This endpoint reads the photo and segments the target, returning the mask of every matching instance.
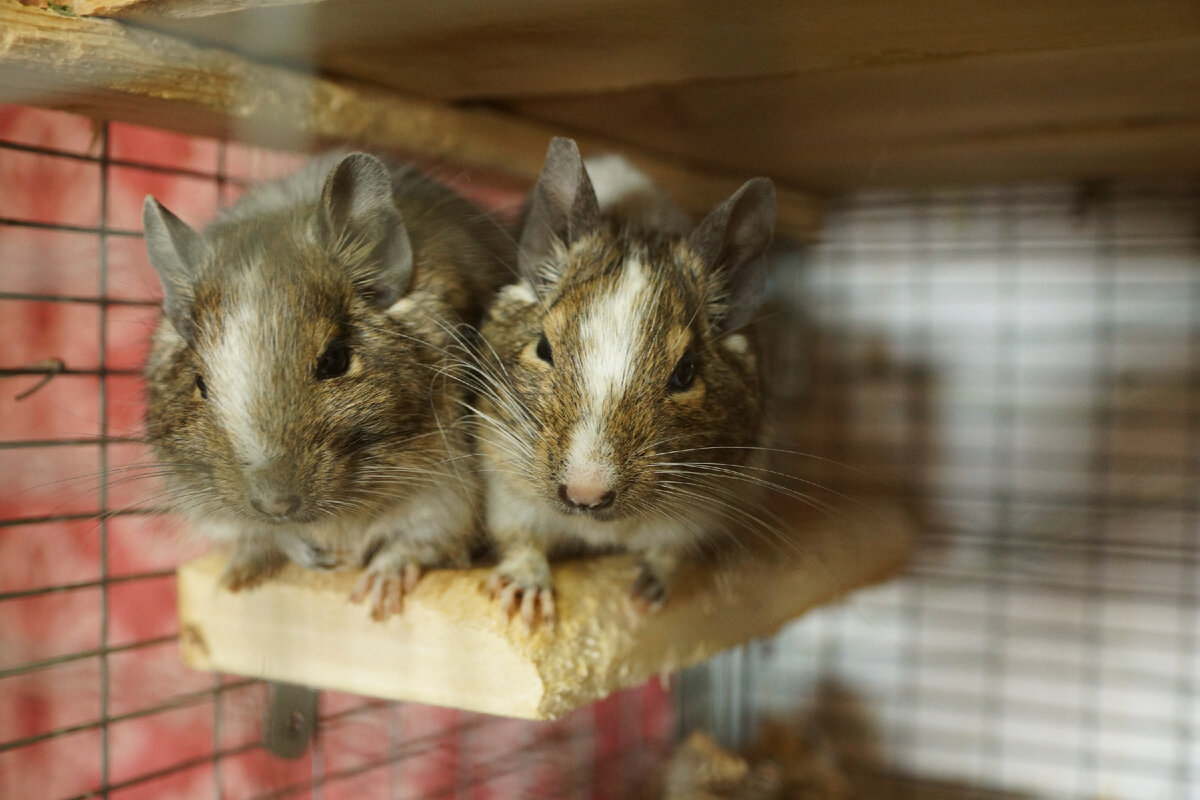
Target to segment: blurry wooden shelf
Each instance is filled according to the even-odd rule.
[[[512,121],[624,145],[702,170],[731,176],[768,175],[784,186],[827,193],[882,187],[1190,176],[1200,169],[1200,5],[1193,0],[1134,3],[1123,0],[1044,0],[1038,3],[964,3],[959,0],[889,3],[867,0],[776,2],[772,0],[600,0],[567,4],[558,0],[407,2],[400,13],[385,0],[54,0],[77,14],[121,17],[177,37],[242,54],[255,61],[425,99],[438,107],[484,107]]]
[[[346,600],[359,573],[316,573],[293,566],[259,589],[235,594],[217,587],[225,556],[214,553],[186,564],[179,569],[179,609],[182,652],[191,667],[393,699],[433,704],[514,717],[550,719],[619,690],[702,661],[723,650],[772,633],[806,611],[894,573],[906,560],[913,538],[909,521],[899,510],[874,507],[807,519],[794,534],[795,548],[764,558],[744,556],[717,568],[687,570],[663,611],[641,618],[632,609],[626,596],[636,571],[632,556],[613,556],[564,562],[555,568],[560,619],[554,628],[527,632],[520,620],[507,621],[483,590],[487,568],[427,573],[406,603],[404,613],[383,623],[372,622],[365,608]]]
[[[249,58],[229,49],[200,45],[172,35],[111,20],[77,17],[0,0],[0,101],[55,108],[91,116],[284,149],[308,151],[327,146],[357,146],[399,151],[409,156],[484,170],[529,186],[539,174],[551,136],[565,133],[565,129],[485,108],[463,108],[401,90],[376,88],[357,80],[334,79]],[[622,144],[611,138],[578,132],[573,134],[585,153],[620,152],[648,173],[692,213],[701,215],[743,183],[748,174],[697,167],[658,152]],[[809,193],[779,183],[777,225],[779,232],[801,239],[813,237],[820,223],[820,203]]]
[[[406,3],[402,14],[384,0],[26,0],[58,12],[0,1],[0,100],[74,110],[95,116],[294,149],[346,141],[508,174],[527,184],[537,175],[550,135],[572,135],[586,152],[621,151],[654,177],[693,213],[702,213],[751,175],[768,175],[779,188],[778,230],[789,236],[812,239],[821,223],[818,196],[873,188],[1185,177],[1200,170],[1200,4],[1187,0],[972,4],[946,0],[907,4],[691,0],[638,0]]]

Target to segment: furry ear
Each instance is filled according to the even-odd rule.
[[[762,303],[766,278],[763,257],[772,240],[775,211],[775,192],[773,182],[766,178],[755,178],[748,181],[707,216],[690,236],[689,244],[710,272],[725,281],[727,290],[727,311],[719,323],[722,330],[729,331],[736,330],[750,322]]]
[[[196,276],[205,255],[206,247],[203,237],[163,206],[153,196],[146,196],[143,208],[144,239],[150,261],[160,278],[164,294],[163,311],[181,337],[190,342],[194,334],[194,320],[192,312],[193,289]]]
[[[518,259],[521,274],[539,293],[557,278],[553,257],[556,243],[568,245],[577,238],[597,228],[600,223],[600,213],[596,195],[575,142],[569,138],[555,137],[551,141],[542,172],[530,198],[520,242]]]
[[[339,160],[327,176],[322,194],[319,212],[320,227],[331,248],[365,246],[373,252],[374,271],[366,276],[353,276],[379,308],[388,308],[408,290],[412,276],[413,258],[410,240],[394,201],[391,177],[386,166],[376,157],[362,153],[352,153]]]

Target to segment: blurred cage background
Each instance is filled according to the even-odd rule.
[[[803,353],[804,374],[772,375],[806,419],[790,446],[809,454],[813,480],[873,503],[888,488],[920,521],[921,544],[913,566],[897,579],[810,614],[771,640],[754,643],[663,683],[625,692],[552,723],[524,722],[322,692],[316,740],[301,760],[281,761],[258,746],[266,692],[261,682],[189,672],[177,655],[173,568],[200,550],[158,510],[147,452],[138,441],[142,401],[139,372],[157,310],[158,287],[140,239],[140,201],[150,192],[192,224],[203,224],[248,181],[290,170],[298,157],[30,108],[0,107],[0,481],[0,798],[477,798],[638,797],[682,733],[706,728],[732,748],[752,741],[768,716],[817,731],[863,798],[1200,798],[1200,548],[1197,544],[1200,419],[1196,388],[1200,332],[1200,186],[1189,184],[1055,186],[864,194],[833,200],[819,242],[780,253],[774,296],[787,347]],[[511,209],[520,199],[448,171],[456,186],[487,207]]]

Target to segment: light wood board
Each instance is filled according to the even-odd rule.
[[[792,534],[793,545],[762,556],[731,559],[721,567],[688,568],[662,612],[641,617],[627,600],[637,566],[629,555],[568,561],[556,567],[559,619],[556,626],[528,633],[520,619],[507,620],[483,590],[487,569],[433,571],[423,578],[400,615],[382,623],[371,622],[366,609],[347,600],[358,573],[316,573],[292,566],[260,589],[234,594],[217,587],[224,557],[214,553],[179,568],[180,640],[185,661],[194,667],[393,699],[435,704],[500,715],[539,719],[553,718],[616,691],[699,662],[720,651],[775,632],[781,625],[810,609],[891,574],[904,563],[913,542],[908,519],[893,509],[856,510],[805,520]]]

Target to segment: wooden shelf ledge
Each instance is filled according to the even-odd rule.
[[[626,594],[636,572],[633,557],[617,556],[570,561],[556,566],[560,618],[557,627],[527,632],[519,619],[507,621],[482,589],[488,569],[430,572],[408,599],[403,614],[384,623],[372,622],[365,608],[346,599],[359,573],[315,573],[294,566],[260,589],[234,594],[217,587],[225,556],[214,553],[186,564],[179,569],[179,608],[182,652],[191,667],[375,696],[530,719],[550,719],[619,690],[702,661],[723,650],[772,633],[807,610],[890,575],[905,562],[913,539],[908,519],[896,510],[872,510],[808,520],[794,538],[801,553],[785,558],[741,558],[722,567],[687,570],[662,612],[642,618],[632,610]]]

